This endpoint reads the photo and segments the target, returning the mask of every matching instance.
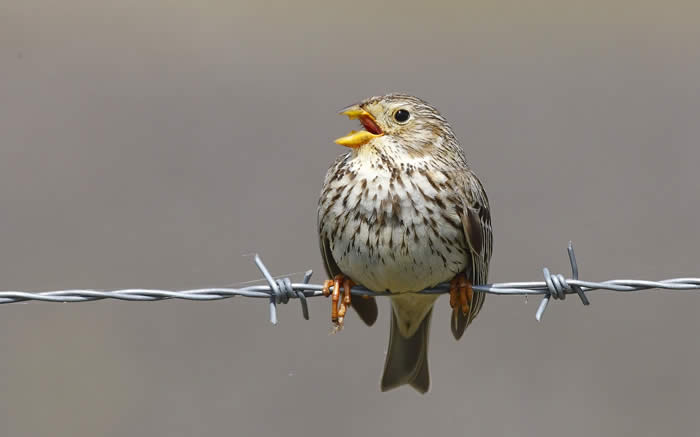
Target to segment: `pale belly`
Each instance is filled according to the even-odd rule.
[[[466,269],[466,256],[455,256],[442,252],[439,244],[434,243],[430,244],[431,238],[425,230],[417,229],[418,240],[405,236],[405,231],[397,228],[382,232],[373,250],[366,245],[351,247],[343,239],[331,244],[332,253],[339,267],[344,273],[371,290],[397,293],[422,290],[452,279],[458,273]],[[389,232],[393,232],[394,239],[399,241],[399,247],[387,245]],[[360,235],[374,232],[371,227],[367,230],[360,228]],[[404,238],[411,238],[411,243],[407,242],[406,247],[401,248]]]
[[[333,257],[341,271],[355,281],[372,290],[396,293],[419,291],[450,280],[457,274],[465,270],[467,263],[466,244],[458,216],[452,207],[441,209],[420,194],[418,187],[430,198],[435,196],[446,197],[450,193],[438,193],[418,174],[402,184],[392,183],[389,174],[377,176],[375,169],[374,177],[368,181],[369,194],[364,194],[359,183],[353,187],[338,187],[346,198],[344,205],[340,202],[329,209],[322,224],[328,236]],[[331,231],[333,223],[337,224],[335,233]]]

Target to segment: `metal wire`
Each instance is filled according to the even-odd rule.
[[[323,284],[309,284],[312,274],[311,270],[307,271],[302,283],[292,283],[289,278],[274,279],[259,256],[255,255],[255,264],[262,273],[268,284],[248,286],[241,288],[206,288],[175,291],[152,289],[128,289],[108,291],[96,290],[65,290],[40,292],[0,291],[0,304],[36,301],[69,303],[113,299],[129,301],[157,301],[171,299],[202,301],[220,300],[238,296],[269,299],[269,319],[271,323],[278,324],[277,305],[288,303],[290,299],[297,299],[301,302],[302,316],[309,320],[307,298],[312,297],[323,296]],[[622,279],[597,282],[578,280],[578,267],[572,243],[569,242],[568,253],[573,277],[567,278],[560,274],[551,274],[548,268],[543,269],[544,281],[534,282],[513,282],[473,285],[474,290],[497,295],[544,295],[536,313],[536,318],[539,322],[551,299],[562,300],[569,294],[576,294],[584,305],[590,305],[586,292],[597,290],[607,290],[619,292],[627,292],[653,289],[678,290],[700,290],[700,278],[694,277],[669,279],[657,281]],[[416,293],[422,294],[440,294],[449,292],[449,284],[445,283]],[[389,296],[389,294],[374,292],[361,287],[352,287],[352,295]]]

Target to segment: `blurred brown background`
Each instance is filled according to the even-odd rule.
[[[695,2],[599,1],[571,3],[551,1],[393,2],[274,2],[5,0],[0,6],[0,290],[147,287],[182,288],[229,284],[260,278],[247,253],[260,252],[275,275],[314,268],[316,283],[324,279],[315,234],[315,205],[326,168],[342,150],[331,142],[354,126],[335,111],[367,96],[393,91],[413,93],[435,104],[453,125],[491,198],[496,236],[491,281],[540,280],[543,265],[568,275],[566,243],[575,242],[583,279],[700,276],[700,119],[700,6]],[[586,309],[575,298],[553,303],[540,324],[533,318],[539,299],[490,297],[477,322],[459,344],[449,335],[447,299],[439,300],[431,347],[432,392],[423,397],[406,388],[383,394],[377,389],[388,335],[388,302],[382,301],[380,321],[370,330],[353,315],[341,335],[329,336],[328,300],[311,300],[311,321],[302,321],[298,303],[280,308],[280,326],[269,325],[265,301],[238,299],[209,303],[167,302],[6,305],[0,308],[0,435],[10,436],[429,435],[504,436],[699,435],[700,293],[647,292],[630,295],[595,293]]]

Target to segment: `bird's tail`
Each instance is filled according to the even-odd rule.
[[[429,331],[432,309],[431,307],[418,328],[411,337],[403,337],[400,332],[396,315],[393,309],[389,343],[381,385],[381,391],[387,391],[405,384],[409,384],[420,393],[428,392],[430,381],[428,363],[428,349]]]

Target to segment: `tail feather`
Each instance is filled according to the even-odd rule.
[[[428,390],[430,385],[430,376],[428,367],[428,363],[427,350],[425,356],[418,370],[415,375],[413,380],[408,384],[421,394],[425,394]]]
[[[451,330],[455,339],[458,340],[462,337],[466,329],[477,316],[483,305],[485,297],[485,293],[477,291],[474,291],[472,300],[469,311],[465,316],[459,308],[454,308],[451,319]]]
[[[428,312],[418,328],[411,337],[404,337],[400,334],[396,315],[392,309],[392,317],[389,344],[381,386],[381,391],[386,391],[408,384],[420,393],[428,392],[430,382],[428,364],[428,345],[430,321],[432,312],[432,307]]]

